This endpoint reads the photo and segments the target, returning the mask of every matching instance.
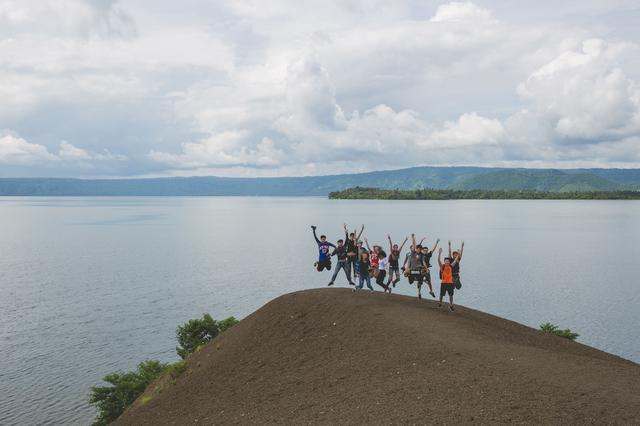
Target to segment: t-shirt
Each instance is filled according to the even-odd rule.
[[[443,284],[452,284],[453,282],[453,274],[452,269],[453,271],[452,265],[442,264],[441,269],[441,280]]]
[[[348,239],[348,235],[345,235],[345,241],[346,251],[354,253],[354,257],[357,253],[357,250],[355,242],[349,238]]]
[[[336,246],[336,247],[331,255],[333,256],[335,255],[339,261],[345,261],[347,258],[347,250],[345,246],[344,245],[342,246]]]
[[[423,254],[425,261],[425,262],[427,265],[427,267],[431,267],[430,261],[432,257],[433,253],[430,251],[425,255]]]
[[[459,261],[454,265],[452,267],[452,274],[455,276],[459,275],[460,261]]]
[[[391,267],[397,268],[398,266],[398,262],[400,254],[400,252],[401,251],[392,249],[390,254],[389,257],[389,263]]]
[[[418,269],[423,267],[423,254],[419,252],[415,251],[411,251],[409,261],[409,268],[414,269]]]
[[[362,258],[359,262],[359,268],[361,273],[365,271],[368,271],[370,267],[370,262],[368,258],[366,261],[362,260]]]
[[[378,266],[379,270],[386,270],[387,268],[388,261],[386,257],[384,258],[379,259],[379,262]]]
[[[318,242],[319,254],[319,261],[325,261],[330,259],[330,249],[333,245],[332,244],[325,241],[324,243],[322,242]]]

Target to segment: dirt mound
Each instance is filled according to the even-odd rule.
[[[354,294],[348,289],[323,289],[292,293],[273,300],[188,359],[186,371],[172,383],[166,380],[153,386],[115,423],[120,425],[245,424],[283,423],[290,424],[403,424],[492,422],[551,424],[640,424],[640,366],[615,356],[496,317],[462,307],[453,312],[438,308],[436,303],[403,296],[364,292]]]

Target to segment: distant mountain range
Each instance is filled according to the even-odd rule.
[[[574,169],[568,170],[546,169],[521,169],[466,167],[415,167],[405,169],[354,174],[323,176],[269,178],[182,177],[138,179],[82,179],[60,178],[0,178],[0,195],[5,196],[302,196],[324,196],[330,192],[358,186],[386,189],[417,189],[422,188],[445,189],[526,190],[558,192],[567,191],[597,191],[640,190],[640,169]]]

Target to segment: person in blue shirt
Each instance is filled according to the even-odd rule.
[[[331,248],[336,248],[335,245],[326,241],[326,235],[321,235],[319,240],[316,233],[316,226],[312,224],[311,228],[312,228],[314,237],[318,245],[319,255],[319,259],[314,265],[319,273],[325,269],[331,270]]]

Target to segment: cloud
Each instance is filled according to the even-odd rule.
[[[41,145],[30,143],[16,135],[5,131],[4,134],[0,134],[0,163],[7,164],[30,165],[52,161],[56,161],[57,157],[48,152],[47,148]]]
[[[356,171],[427,164],[529,164],[559,166],[589,162],[593,154],[615,166],[635,157],[640,132],[639,95],[640,62],[636,40],[640,32],[633,25],[620,32],[619,15],[634,17],[633,3],[623,0],[606,5],[593,1],[539,2],[535,8],[488,0],[481,2],[363,1],[308,1],[302,9],[290,1],[231,0],[227,2],[169,2],[94,0],[0,0],[0,127],[13,129],[23,151],[34,150],[20,170],[25,174],[100,175],[221,174],[305,174]],[[599,26],[589,24],[597,17]]]
[[[476,24],[479,22],[494,22],[493,14],[489,10],[481,8],[471,2],[451,2],[439,6],[434,16],[429,20],[432,22],[446,22],[467,23]]]
[[[580,49],[565,52],[535,71],[518,89],[524,99],[532,102],[537,110],[545,114],[548,119],[553,121],[558,138],[590,142],[617,140],[640,133],[640,88],[636,82],[626,76],[622,69],[617,65],[618,58],[628,50],[632,50],[630,46],[620,43],[611,44],[599,39],[590,39],[583,42]]]
[[[107,149],[100,153],[93,153],[81,148],[79,148],[66,141],[61,141],[58,154],[53,154],[43,145],[31,143],[17,135],[16,133],[8,130],[0,131],[0,163],[16,165],[55,164],[84,163],[86,164],[95,161],[126,161],[127,157],[123,155],[113,155]]]

